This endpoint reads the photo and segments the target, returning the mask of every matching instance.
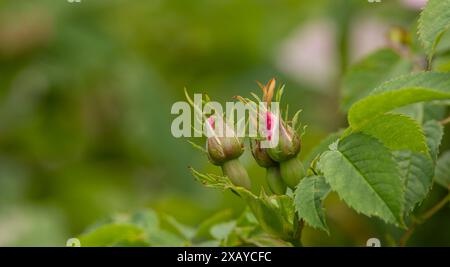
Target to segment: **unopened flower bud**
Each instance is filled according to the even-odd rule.
[[[270,189],[272,193],[280,195],[285,194],[287,186],[282,179],[280,171],[279,164],[270,158],[270,157],[267,153],[267,148],[261,148],[261,143],[257,140],[250,140],[250,144],[253,156],[258,164],[260,166],[266,168],[266,180]]]
[[[266,179],[270,190],[275,194],[281,195],[285,194],[287,187],[285,183],[282,178],[279,166],[275,166],[271,167],[266,168]]]
[[[223,163],[222,168],[223,174],[229,178],[234,185],[240,186],[245,188],[249,190],[251,190],[251,183],[250,179],[246,170],[239,161],[238,159],[233,159]]]
[[[240,157],[244,151],[243,145],[238,138],[232,137],[209,137],[207,140],[207,146],[208,156],[211,162],[216,165],[221,166],[225,162]]]
[[[260,141],[251,138],[250,143],[251,150],[254,158],[258,164],[260,166],[266,168],[279,165],[278,164],[278,163],[271,159],[267,152],[267,148],[261,148],[261,144]]]
[[[288,125],[284,125],[284,123],[280,122],[278,142],[276,146],[267,150],[270,157],[274,160],[278,162],[282,162],[296,157],[299,153],[301,149],[301,142],[300,137],[297,132],[296,132]]]
[[[219,135],[217,133],[207,139],[206,148],[210,161],[214,164],[220,166],[225,162],[229,160],[235,159],[241,156],[244,151],[244,146],[242,142],[237,137],[233,136],[227,136]],[[207,126],[212,132],[216,131],[216,123],[214,117],[210,117],[207,122]],[[227,125],[224,126],[228,127]]]
[[[221,166],[223,174],[228,177],[233,184],[251,190],[251,183],[246,170],[239,161],[238,158],[244,153],[244,145],[237,137],[233,136],[228,137],[228,136],[223,137],[218,135],[214,135],[207,138],[206,147],[208,157],[213,164],[216,165]],[[210,129],[215,130],[216,124],[214,118],[210,117],[207,122]]]
[[[280,162],[280,169],[282,178],[289,188],[294,189],[305,175],[305,170],[302,163],[301,162],[298,158],[294,157],[286,161]]]

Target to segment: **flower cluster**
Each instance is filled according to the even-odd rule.
[[[257,95],[253,94],[255,100],[238,96],[234,98],[245,104],[253,103],[252,107],[263,107],[264,111],[259,110],[256,117],[250,120],[251,126],[257,127],[257,135],[249,137],[251,152],[258,165],[266,169],[266,181],[272,193],[280,195],[285,194],[288,187],[294,189],[305,175],[304,167],[298,157],[301,150],[301,129],[297,124],[300,111],[295,114],[292,120],[288,121],[287,110],[283,119],[280,111],[274,112],[270,105],[279,104],[285,87],[280,87],[274,95],[276,84],[275,79],[271,79],[267,84],[263,85],[258,83],[263,93],[262,101]],[[205,151],[211,163],[221,167],[224,176],[228,177],[234,185],[243,187],[249,190],[251,189],[251,181],[246,170],[239,160],[245,149],[243,139],[234,132],[234,127],[224,120],[222,114],[202,114],[206,121],[205,126],[207,133],[206,147]],[[271,145],[263,145],[264,142]],[[224,136],[223,131],[227,132]],[[272,102],[274,97],[276,101]]]
[[[284,194],[287,187],[294,189],[302,178],[306,175],[301,161],[297,157],[301,149],[301,135],[296,127],[299,112],[296,113],[291,123],[281,118],[281,113],[275,114],[268,110],[265,114],[264,118],[266,122],[266,127],[265,131],[267,140],[271,141],[275,139],[273,135],[277,133],[278,137],[274,146],[267,148],[262,148],[259,141],[254,139],[250,141],[252,149],[252,153],[259,166],[266,168],[266,177],[269,187],[274,194]],[[260,85],[263,92],[263,100],[269,108],[271,105],[276,82],[273,78],[265,85]],[[283,86],[277,94],[278,102],[281,100],[282,91]]]

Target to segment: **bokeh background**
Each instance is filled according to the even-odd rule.
[[[273,76],[286,84],[286,101],[292,110],[303,109],[302,122],[309,126],[303,140],[303,156],[326,135],[346,125],[345,114],[339,111],[340,78],[350,64],[376,49],[388,45],[387,33],[393,25],[412,29],[424,0],[382,0],[382,4],[360,0],[153,0],[149,1],[109,0],[82,0],[79,4],[62,0],[1,0],[0,5],[0,246],[64,246],[67,239],[80,234],[90,225],[112,214],[129,213],[146,207],[172,216],[185,225],[194,226],[220,210],[230,210],[231,216],[237,216],[243,209],[242,202],[233,195],[203,188],[189,173],[187,166],[210,172],[218,171],[204,157],[184,140],[171,137],[170,126],[175,116],[170,114],[171,104],[184,99],[183,87],[194,93],[206,92],[215,100],[226,101],[235,95],[247,95],[258,90],[255,80],[266,81]],[[399,235],[401,231],[355,213],[332,195],[326,203],[331,236],[306,228],[304,235],[305,245],[339,245],[362,246],[369,237],[378,237],[389,242],[386,232]],[[448,207],[419,228],[411,240],[411,245],[450,245],[450,213]],[[246,153],[242,159],[256,183],[264,186],[263,173]],[[436,187],[425,207],[435,201],[446,192]]]

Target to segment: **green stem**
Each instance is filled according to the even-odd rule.
[[[414,220],[412,224],[404,234],[401,238],[399,244],[402,247],[406,246],[407,243],[410,238],[419,224],[422,224],[430,218],[446,205],[450,200],[450,193],[449,193],[435,205],[430,209],[423,214],[418,218]]]
[[[296,247],[303,247],[303,245],[301,241],[303,226],[304,228],[304,224],[303,220],[299,220],[297,214],[295,214],[294,219],[295,220],[294,227],[294,234],[292,239],[290,242]]]
[[[421,222],[423,222],[427,220],[431,217],[442,208],[450,201],[450,193],[429,210],[423,214],[420,218]]]
[[[399,244],[400,247],[405,247],[407,242],[410,238],[415,230],[416,226],[417,228],[417,223],[415,220],[412,224],[403,235],[400,239]]]

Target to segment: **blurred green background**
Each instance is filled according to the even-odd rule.
[[[194,226],[220,210],[229,208],[236,217],[243,208],[242,202],[232,194],[205,189],[193,179],[186,166],[193,166],[202,171],[217,172],[204,157],[184,140],[171,137],[170,125],[175,116],[170,114],[171,104],[184,99],[183,88],[196,93],[206,92],[216,100],[225,101],[238,94],[243,95],[258,91],[255,80],[264,82],[274,76],[286,85],[286,98],[291,110],[303,109],[302,122],[309,126],[304,139],[303,156],[328,133],[346,125],[345,115],[339,111],[339,92],[340,78],[350,64],[370,52],[387,44],[386,32],[393,26],[412,27],[417,18],[421,1],[386,1],[375,3],[359,0],[321,0],[311,1],[289,0],[171,0],[132,1],[126,0],[81,0],[80,4],[61,0],[2,0],[0,4],[0,246],[64,246],[67,239],[79,234],[88,226],[112,214],[128,213],[146,207],[171,216],[184,224]],[[397,235],[402,233],[373,219],[358,215],[346,207],[335,195],[326,202],[332,236],[306,228],[304,238],[305,245],[364,245],[368,237],[385,238],[386,231]],[[449,213],[447,209],[419,228],[410,242],[414,245],[450,245]],[[243,160],[256,182],[264,186],[263,173],[246,153]],[[434,187],[429,203],[436,201],[444,192]]]

